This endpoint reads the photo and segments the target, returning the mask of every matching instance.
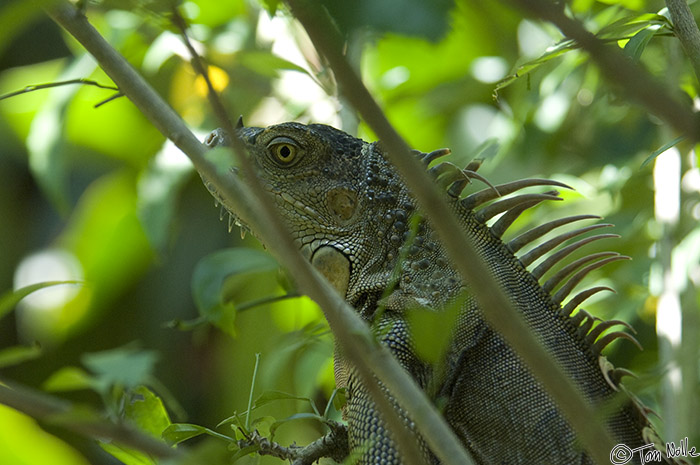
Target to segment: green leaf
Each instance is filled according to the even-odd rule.
[[[232,248],[216,252],[204,258],[197,264],[193,273],[192,284],[193,297],[200,313],[208,321],[229,334],[235,334],[234,322],[235,314],[232,304],[224,302],[224,283],[226,282],[227,294],[235,296],[242,284],[248,278],[257,273],[273,271],[277,269],[277,263],[270,255],[257,250],[245,248]]]
[[[8,291],[1,296],[0,297],[0,319],[12,311],[17,304],[26,296],[38,290],[52,286],[68,284],[83,284],[79,281],[51,281],[47,282],[43,282],[29,285],[14,291]]]
[[[174,445],[206,433],[206,428],[198,425],[182,423],[175,423],[170,425],[162,432],[162,436],[169,444]]]
[[[260,450],[260,446],[256,444],[255,444],[239,449],[231,458],[231,462],[234,463],[239,459],[246,456],[247,455],[252,454]]]
[[[68,391],[84,389],[93,389],[96,385],[96,380],[89,373],[78,367],[70,366],[66,366],[53,373],[43,384],[42,388],[47,391]]]
[[[170,419],[161,399],[152,392],[146,386],[138,386],[132,393],[133,399],[125,408],[126,417],[130,420],[142,430],[157,438],[161,438],[163,432],[171,423]]]
[[[355,0],[350,2],[342,0],[322,0],[321,5],[325,7],[343,32],[349,35],[357,30],[371,29],[383,33],[397,33],[406,35],[423,37],[435,42],[442,38],[449,29],[449,14],[454,4],[453,0],[395,0],[390,2],[371,0]]]
[[[0,463],[7,465],[91,465],[88,461],[76,450],[67,443],[46,431],[44,420],[41,425],[33,418],[5,405],[0,404],[0,435],[3,445],[0,449]]]
[[[240,64],[264,76],[277,78],[280,70],[284,70],[297,71],[306,74],[310,76],[306,69],[285,59],[266,51],[247,51],[238,53],[237,59]]]
[[[639,60],[644,49],[654,35],[658,32],[650,28],[646,28],[637,33],[628,41],[623,50],[624,54],[635,60]]]
[[[342,412],[347,402],[347,392],[345,387],[340,389],[336,389],[334,392],[335,395],[332,398],[333,405],[337,412]]]
[[[251,424],[251,430],[257,430],[260,435],[264,437],[272,438],[273,434],[272,427],[277,422],[275,418],[271,416],[263,416],[255,419]]]
[[[193,424],[183,423],[175,423],[170,425],[162,432],[162,436],[169,444],[173,445],[198,436],[204,434],[221,439],[231,443],[235,443],[235,439],[231,437],[227,436],[205,427]]]
[[[230,424],[234,430],[239,427],[243,426],[243,419],[242,414],[234,413],[234,414],[226,418],[218,423],[216,427],[220,427],[224,425]]]
[[[645,166],[652,161],[662,153],[669,149],[673,147],[677,144],[685,139],[685,136],[679,136],[656,150],[650,155],[644,161],[640,167],[641,168]]]
[[[162,149],[140,175],[137,185],[137,215],[151,244],[155,249],[162,250],[167,246],[179,191],[189,177],[192,170],[191,165],[172,143],[166,142]]]
[[[37,344],[30,346],[23,346],[19,345],[10,347],[0,350],[0,368],[21,364],[21,363],[38,358],[42,353],[42,348]]]
[[[270,431],[270,435],[273,436],[278,428],[284,424],[289,422],[301,420],[316,420],[322,423],[325,423],[325,419],[319,415],[312,413],[298,413],[281,420],[276,421],[270,425],[269,429]]]
[[[310,398],[297,396],[287,393],[280,391],[273,391],[266,391],[257,398],[254,403],[253,408],[258,408],[268,403],[280,400],[297,400],[306,401],[310,403],[314,403]]]
[[[125,465],[158,465],[156,461],[145,453],[113,443],[99,442],[100,447],[108,453],[119,460]]]
[[[453,304],[441,311],[437,312],[430,309],[420,308],[410,309],[407,315],[407,320],[409,324],[415,345],[417,354],[425,361],[432,364],[436,364],[441,361],[444,354],[453,336],[452,332],[445,328],[455,328],[455,323],[460,311],[460,304]],[[464,300],[458,299],[460,303]]]
[[[66,113],[72,99],[79,90],[77,86],[62,86],[48,90],[49,96],[32,121],[27,139],[27,146],[29,157],[29,165],[34,177],[45,193],[59,211],[66,214],[69,210],[69,183],[67,165],[67,146],[64,135]],[[87,53],[71,61],[72,62],[59,77],[59,81],[69,80],[83,77],[90,74],[95,68],[95,62]]]
[[[662,15],[646,13],[639,15],[632,15],[621,18],[600,29],[596,35],[599,39],[606,40],[622,40],[636,33],[653,25],[667,26],[668,27],[672,26],[668,19]]]
[[[82,363],[90,369],[105,386],[119,385],[128,388],[134,388],[139,385],[146,383],[152,374],[153,368],[158,358],[156,351],[142,350],[131,347],[124,347],[100,352],[83,354]]]
[[[493,157],[497,154],[500,147],[499,142],[497,138],[489,138],[480,144],[475,148],[471,159],[476,160],[478,159],[485,160],[491,159]]]
[[[493,92],[494,98],[498,98],[498,92],[503,89],[509,86],[522,77],[534,71],[543,65],[567,52],[579,48],[575,41],[571,40],[565,40],[547,49],[545,53],[536,59],[529,61],[519,66],[514,74],[507,76],[496,84]]]

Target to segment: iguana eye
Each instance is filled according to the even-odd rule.
[[[283,166],[289,166],[297,160],[299,152],[299,147],[294,140],[284,137],[277,137],[270,142],[267,147],[274,161]]]

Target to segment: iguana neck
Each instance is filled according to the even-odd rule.
[[[380,143],[375,143],[365,145],[364,184],[360,194],[360,210],[367,213],[364,223],[363,233],[352,264],[352,271],[346,299],[358,309],[363,316],[368,317],[378,308],[399,311],[412,307],[440,308],[460,291],[461,284],[447,258],[444,250],[430,224],[420,216],[415,203],[396,171],[384,157]]]

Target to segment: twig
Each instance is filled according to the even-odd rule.
[[[686,0],[666,0],[666,4],[670,14],[672,22],[674,26],[674,31],[691,63],[695,72],[696,77],[700,82],[700,31]]]
[[[364,379],[371,379],[373,372],[396,397],[410,417],[427,421],[420,429],[425,439],[453,433],[417,384],[400,366],[387,349],[375,343],[366,325],[338,294],[325,278],[308,263],[294,245],[291,238],[262,189],[253,176],[248,177],[252,193],[236,179],[222,175],[205,157],[207,150],[193,135],[178,116],[119,54],[105,41],[80,12],[65,2],[60,2],[47,13],[82,44],[123,92],[158,129],[189,157],[201,175],[207,179],[235,210],[242,220],[258,233],[270,250],[287,269],[294,270],[300,288],[320,305],[345,354]],[[444,464],[467,465],[472,463],[463,451],[443,460]],[[242,170],[251,169],[237,144],[238,138],[232,138]],[[392,408],[385,412],[382,408],[381,413],[385,418],[398,417]],[[397,429],[394,437],[400,436],[401,429]]]
[[[184,43],[190,54],[191,58],[191,63],[197,74],[203,77],[208,89],[207,97],[212,108],[217,118],[225,128],[232,138],[236,138],[228,114],[219,97],[209,77],[208,66],[196,51],[187,34],[187,24],[184,18],[180,14],[175,6],[172,10],[171,19],[173,23],[179,30]],[[238,156],[238,151],[244,148],[242,146],[238,147],[233,146],[236,153],[234,155]]]
[[[552,397],[576,432],[583,445],[597,462],[605,463],[613,443],[600,423],[595,424],[596,413],[558,364],[545,350],[503,292],[494,277],[482,271],[489,269],[478,254],[470,238],[466,236],[445,201],[416,158],[409,156],[409,148],[388,121],[378,105],[343,55],[339,36],[326,12],[304,0],[287,0],[295,17],[301,21],[315,46],[328,61],[344,94],[382,141],[387,150],[387,156],[397,168],[417,199],[423,211],[437,231],[449,254],[464,278],[470,285],[470,291],[479,303],[487,320],[512,346]],[[453,455],[460,453],[462,448],[453,436],[426,439],[435,454]],[[431,424],[432,420],[423,417],[414,419],[418,425]]]
[[[646,70],[622,54],[618,47],[606,45],[583,27],[581,23],[566,16],[561,6],[547,0],[504,0],[504,2],[510,4],[523,11],[552,23],[560,29],[565,36],[576,41],[590,56],[596,63],[607,80],[614,85],[631,100],[636,102],[666,122],[682,135],[686,135],[693,141],[700,141],[700,119],[691,107],[680,102],[669,93],[667,89],[654,80]]]
[[[78,84],[85,85],[89,85],[104,89],[119,91],[117,87],[106,85],[104,85],[92,80],[82,79],[73,79],[64,81],[54,82],[43,84],[29,85],[20,90],[1,95],[0,96],[0,100],[7,99],[19,95],[40,90],[52,88],[61,86]]]
[[[85,411],[81,409],[77,411],[69,402],[37,392],[15,384],[10,385],[3,381],[0,385],[0,402],[35,418],[59,425],[66,429],[94,439],[109,440],[159,458],[173,458],[181,455],[177,450],[170,447],[165,443],[144,434],[125,424],[117,424],[104,421],[95,413],[94,417],[85,415]]]

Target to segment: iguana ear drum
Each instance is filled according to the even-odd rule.
[[[327,199],[329,209],[334,216],[341,222],[346,222],[352,218],[356,210],[357,204],[357,196],[355,192],[344,188],[335,188],[328,192]]]

